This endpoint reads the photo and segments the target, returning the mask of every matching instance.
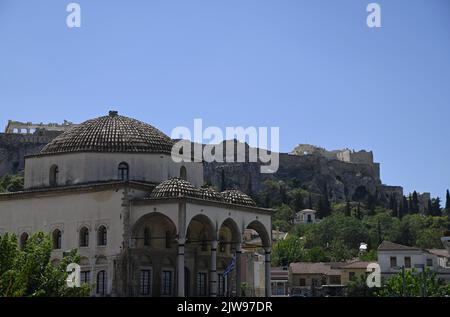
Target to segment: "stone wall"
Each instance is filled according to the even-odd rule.
[[[37,154],[43,147],[61,133],[57,131],[40,131],[33,134],[0,133],[0,177],[9,173],[18,173],[24,171],[24,157],[27,155]]]

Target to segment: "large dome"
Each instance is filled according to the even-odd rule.
[[[147,153],[163,153],[170,154],[172,148],[173,142],[169,137],[154,127],[140,121],[119,115],[116,111],[110,111],[108,116],[104,116],[94,119],[85,122],[68,130],[57,137],[43,148],[40,153],[43,154],[51,154],[77,152],[94,152]]]

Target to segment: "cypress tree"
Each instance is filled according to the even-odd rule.
[[[346,216],[350,217],[351,215],[351,208],[350,201],[347,201],[345,211],[345,216]]]
[[[411,207],[412,212],[417,213],[419,212],[419,204],[418,195],[416,191],[414,191],[412,195],[412,209]]]
[[[312,200],[312,196],[310,192],[309,194],[308,203],[308,207],[309,209],[313,209]]]
[[[445,208],[447,211],[447,213],[450,213],[450,193],[448,189],[447,188],[446,195],[446,201]]]

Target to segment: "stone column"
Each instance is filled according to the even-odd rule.
[[[218,277],[217,276],[217,247],[218,243],[217,240],[213,240],[211,244],[211,259],[210,280],[210,296],[212,297],[216,297],[217,295],[218,286],[217,281]]]
[[[241,297],[241,269],[242,263],[241,258],[242,252],[242,248],[241,244],[238,244],[236,248],[236,260],[235,264],[236,272],[236,295],[237,297]]]
[[[177,285],[178,290],[177,293],[178,297],[185,297],[185,263],[184,265],[185,259],[184,253],[185,251],[185,239],[179,239],[178,242],[177,266],[177,276],[178,280]]]
[[[269,247],[267,248],[265,248],[265,296],[267,297],[271,297],[272,293],[271,286],[271,248]]]

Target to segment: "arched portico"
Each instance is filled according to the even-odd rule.
[[[251,229],[257,232],[261,241],[261,246],[264,250],[264,254],[265,258],[264,260],[265,282],[265,296],[270,297],[272,293],[271,288],[271,246],[272,242],[271,229],[270,227],[267,228],[260,220],[254,220],[247,224],[246,228]],[[240,264],[237,260],[237,267],[240,268]]]

